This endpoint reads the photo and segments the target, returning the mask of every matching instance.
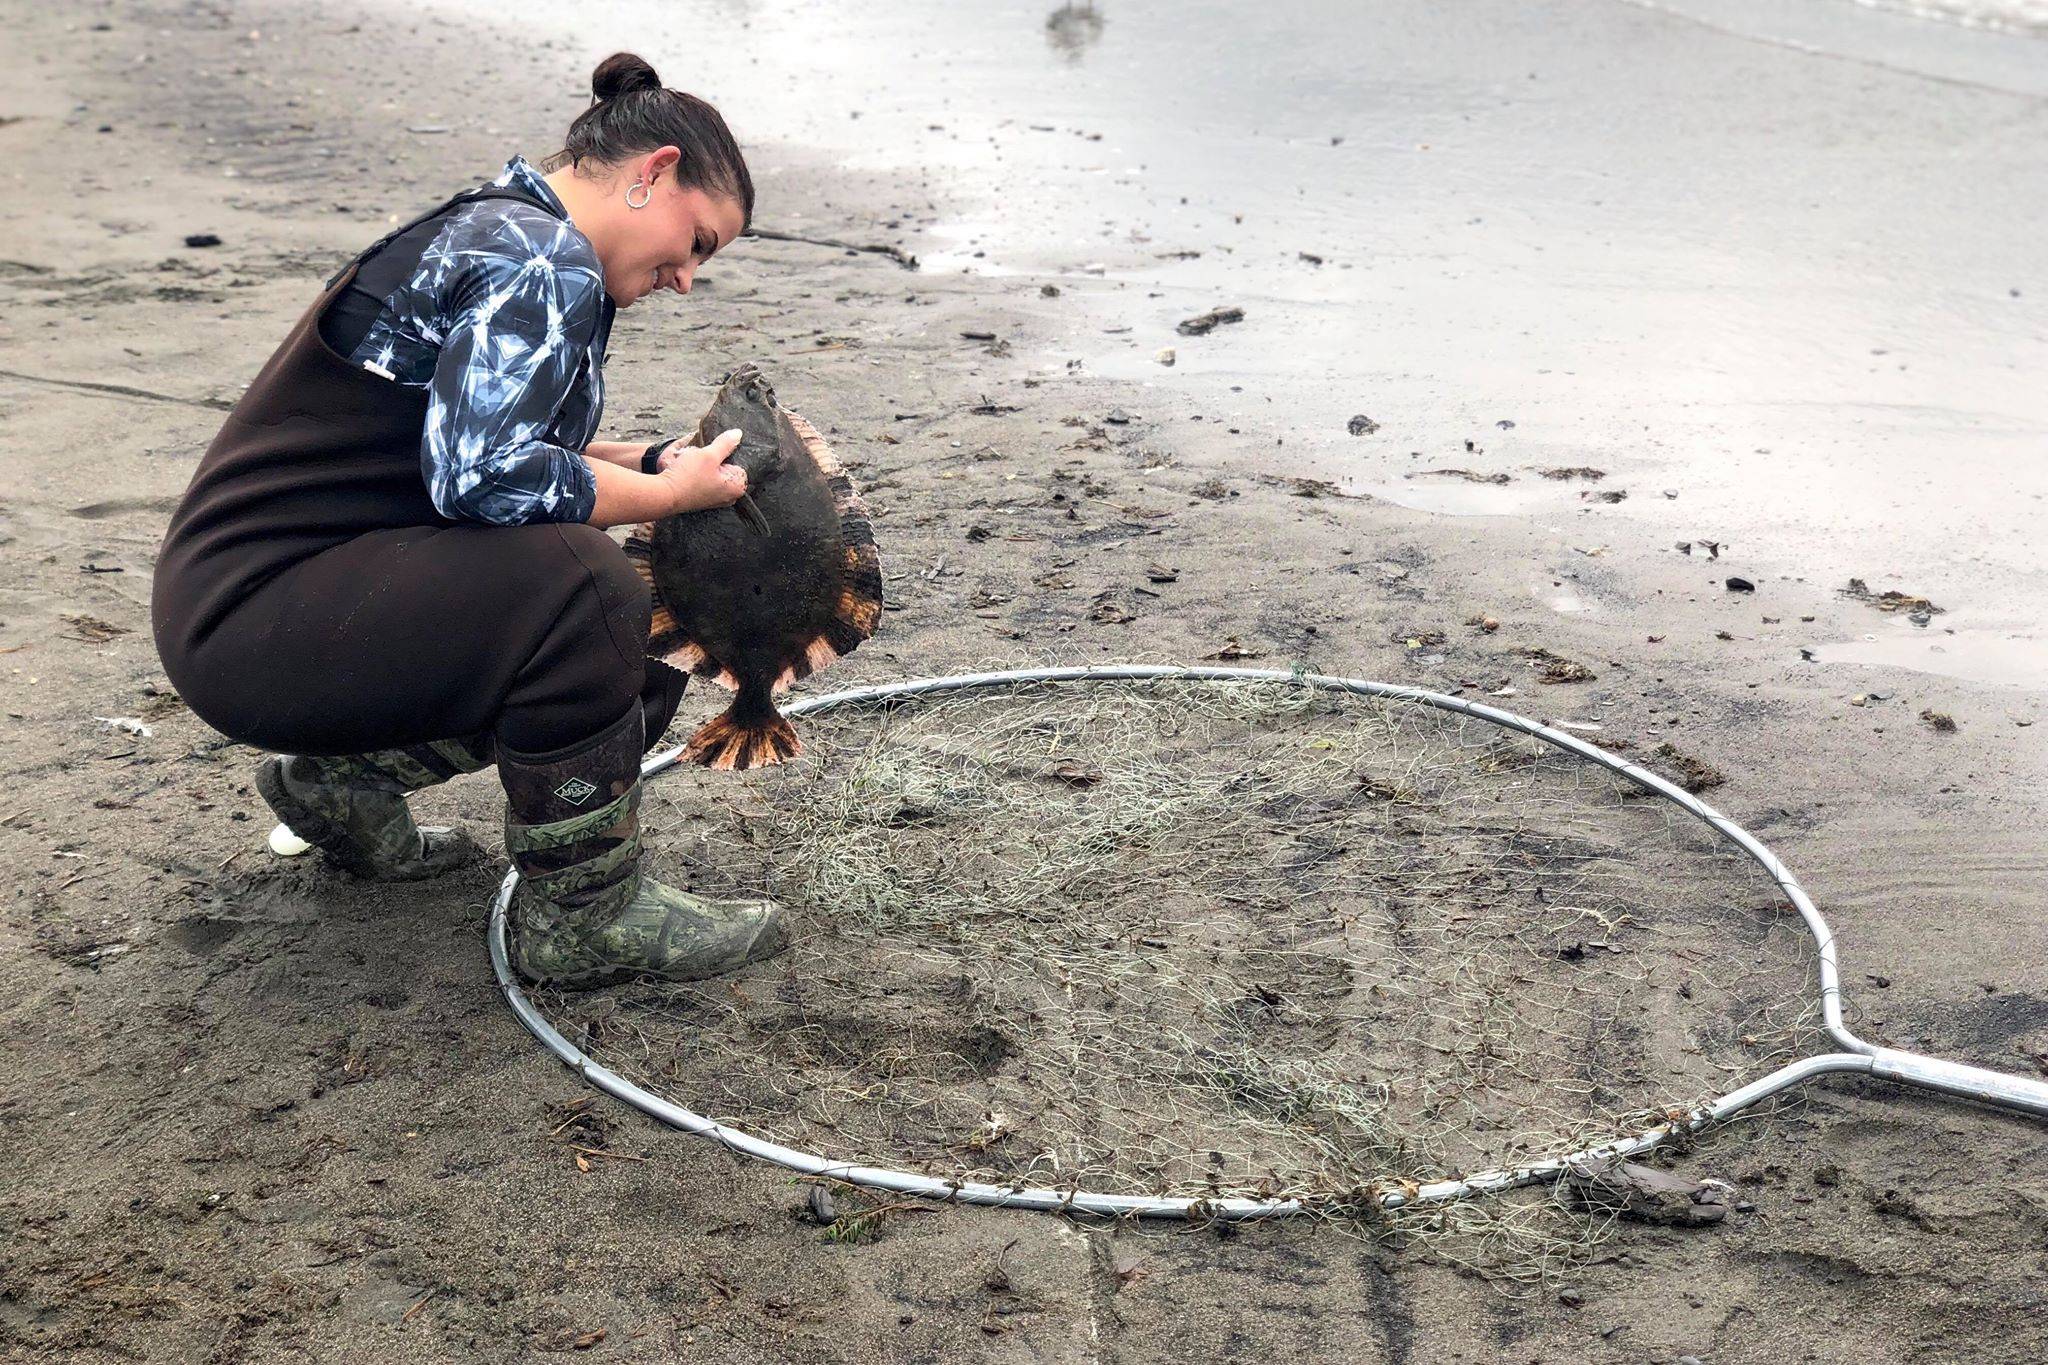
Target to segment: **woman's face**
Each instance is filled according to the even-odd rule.
[[[653,153],[621,179],[622,192],[638,181],[651,186],[644,208],[624,208],[614,250],[604,262],[607,292],[617,306],[624,308],[659,290],[689,293],[696,269],[738,235],[744,226],[743,208],[735,198],[696,187],[678,187],[673,172],[678,153],[670,146]],[[632,199],[639,200],[643,192],[634,191]]]

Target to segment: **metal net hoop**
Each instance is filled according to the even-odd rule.
[[[1503,1191],[1552,1179],[1574,1162],[1635,1155],[1725,1120],[1771,1095],[1817,1076],[1845,1072],[1875,1074],[2048,1117],[2048,1088],[2016,1078],[1874,1046],[1854,1037],[1842,1023],[1838,964],[1832,932],[1794,876],[1760,841],[1700,799],[1664,778],[1562,730],[1474,701],[1411,687],[1292,670],[1122,665],[1105,667],[1020,669],[880,684],[804,699],[785,708],[791,717],[813,716],[836,709],[900,707],[943,695],[1051,684],[1076,687],[1105,683],[1272,684],[1426,707],[1532,739],[1597,766],[1680,808],[1758,866],[1799,916],[1815,948],[1820,1022],[1843,1051],[1802,1058],[1701,1104],[1662,1111],[1636,1131],[1532,1161],[1431,1181],[1385,1181],[1347,1195],[1389,1210]],[[597,1088],[673,1128],[714,1139],[732,1150],[818,1178],[956,1202],[1103,1215],[1201,1219],[1247,1219],[1292,1214],[1324,1207],[1315,1199],[1154,1196],[1068,1185],[1060,1188],[956,1179],[826,1157],[780,1143],[657,1095],[591,1056],[561,1033],[521,988],[508,965],[505,914],[517,876],[509,872],[492,909],[488,943],[497,977],[514,1014],[554,1055]],[[650,781],[678,766],[679,748],[649,757],[642,773]]]

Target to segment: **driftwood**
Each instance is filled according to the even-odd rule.
[[[917,258],[894,246],[883,244],[858,244],[836,239],[808,236],[755,227],[749,229],[744,235],[767,240],[800,243],[839,249],[852,253],[865,253],[881,255],[893,260],[906,270],[918,270]]]

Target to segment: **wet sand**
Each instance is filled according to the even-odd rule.
[[[1724,541],[1749,569],[1837,589],[1856,576],[1950,604],[1941,650],[1853,650],[1862,637],[1783,631],[1784,656],[1904,658],[1932,672],[2048,688],[2047,586],[2030,528],[2048,504],[2048,396],[2027,378],[2048,368],[2047,158],[2030,146],[2048,90],[2048,41],[1954,27],[1834,1],[1662,0],[1638,5],[1383,5],[1364,23],[1346,3],[1290,5],[1250,23],[1230,4],[1075,7],[1056,25],[1036,3],[981,6],[970,24],[938,5],[774,7],[751,13],[739,62],[676,49],[745,126],[851,171],[914,179],[921,193],[890,199],[873,227],[943,271],[1005,284],[1052,279],[1065,292],[1018,353],[1030,373],[1129,380],[1175,424],[1201,413],[1241,429],[1235,452],[1434,511],[1442,498],[1411,475],[1450,465],[1512,480],[1485,510],[1549,517],[1635,561],[1698,535]],[[514,6],[516,28],[556,32],[588,52],[648,31],[674,7],[609,0],[567,22]],[[1627,501],[1591,506],[1532,468],[1600,465]],[[1245,322],[1183,341],[1173,324],[1221,303],[1246,308]],[[450,10],[505,18],[506,8],[453,2]],[[722,10],[684,7],[681,14],[715,26]],[[1379,423],[1368,437],[1347,434],[1359,412]]]
[[[996,662],[1199,659],[1233,636],[1275,660],[1479,694],[1647,747],[1666,739],[1731,774],[1714,797],[1797,868],[1840,934],[1852,1018],[1869,1036],[2019,1072],[2048,1068],[2048,871],[2035,565],[2043,345],[2041,100],[2001,35],[1929,31],[1930,59],[1859,27],[1855,61],[1743,34],[1744,15],[1607,6],[1387,10],[1379,28],[1322,58],[1358,85],[1258,97],[1294,150],[1217,133],[1243,106],[1191,98],[1237,53],[1177,64],[1178,123],[1118,113],[1160,98],[1158,18],[1106,8],[1099,38],[1049,43],[1043,10],[993,6],[964,34],[932,11],[702,5],[722,47],[600,7],[572,39],[503,11],[117,3],[10,13],[0,291],[0,643],[10,781],[0,840],[0,1356],[244,1360],[522,1359],[557,1350],[623,1360],[1171,1359],[2036,1361],[2048,1346],[2041,1127],[1872,1085],[1829,1083],[1776,1113],[1761,1141],[1704,1145],[1678,1168],[1732,1180],[1753,1209],[1708,1232],[1629,1228],[1566,1280],[1516,1299],[1424,1249],[1403,1253],[1308,1224],[1198,1233],[1076,1227],[1047,1217],[941,1209],[858,1246],[822,1245],[788,1176],[607,1109],[610,1159],[582,1172],[557,1135],[584,1094],[503,1011],[480,943],[491,865],[419,889],[364,887],[267,855],[248,751],[222,743],[165,695],[147,634],[148,569],[163,522],[222,412],[334,265],[391,221],[555,138],[596,55],[627,43],[728,109],[761,181],[763,226],[916,251],[925,269],[798,243],[741,243],[683,304],[622,314],[609,369],[611,434],[654,436],[695,420],[709,379],[752,358],[831,436],[871,493],[896,612],[830,683],[918,676]],[[1196,162],[1219,147],[1310,192],[1261,211]],[[423,814],[493,829],[496,788],[474,779],[428,794]],[[1840,593],[1851,575],[1946,608],[1923,626]],[[1544,688],[1517,645],[1587,660],[1595,680]],[[995,131],[1018,79],[1041,83],[1045,116]],[[1183,338],[1176,321],[1233,303],[1247,319]],[[1402,648],[1424,626],[1447,633],[1441,656]],[[1380,496],[1300,496],[1306,478]]]

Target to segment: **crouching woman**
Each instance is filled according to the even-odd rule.
[[[508,801],[504,840],[521,876],[509,911],[513,963],[528,980],[578,986],[630,975],[700,979],[773,953],[786,941],[782,910],[768,901],[706,901],[643,874],[640,760],[676,711],[685,677],[643,655],[652,607],[647,590],[603,528],[732,503],[745,491],[732,432],[703,448],[598,441],[606,344],[616,309],[658,293],[688,294],[695,271],[746,227],[755,197],[747,166],[722,117],[706,102],[664,87],[644,60],[620,53],[596,68],[592,105],[573,122],[548,174],[515,157],[493,182],[454,197],[370,245],[329,283],[239,401],[201,461],[160,551],[153,592],[154,635],[168,676],[195,713],[229,738],[274,752],[257,769],[257,787],[280,819],[346,871],[374,879],[430,878],[467,860],[475,849],[461,834],[422,833],[407,810],[406,793],[496,764]]]

